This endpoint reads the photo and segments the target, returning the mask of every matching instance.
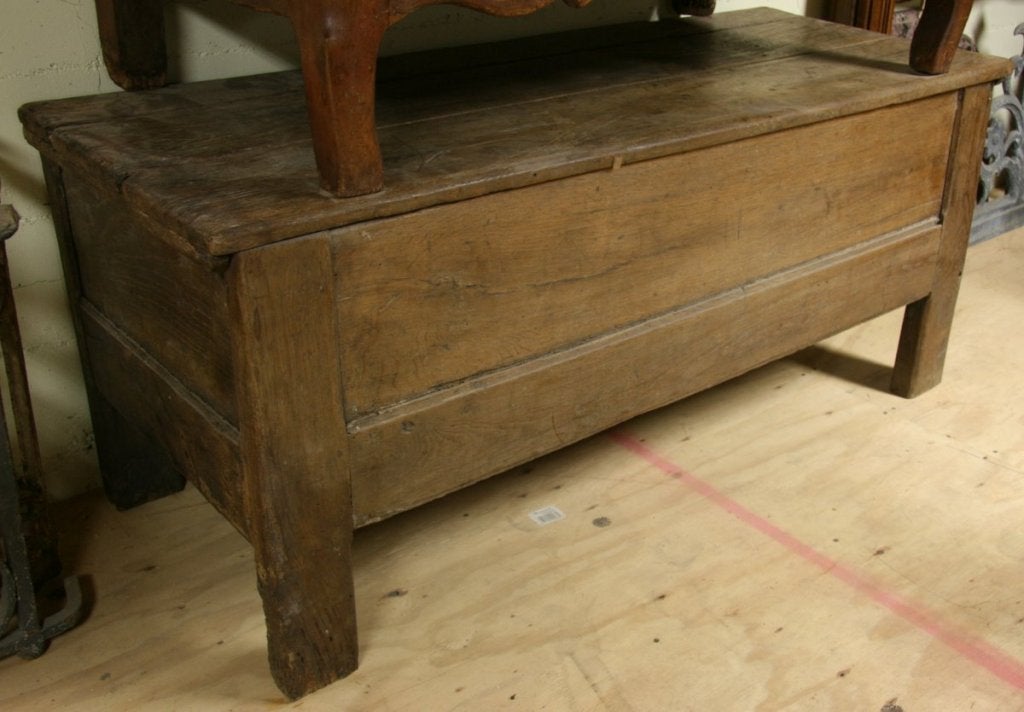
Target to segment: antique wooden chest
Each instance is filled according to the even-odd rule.
[[[926,78],[906,68],[907,45],[898,40],[764,9],[700,19],[637,24],[391,60],[381,67],[376,110],[384,169],[384,191],[340,200],[320,190],[297,72],[35,104],[21,109],[27,137],[43,155],[87,377],[100,457],[109,495],[123,507],[172,490],[187,476],[254,546],[274,676],[287,695],[299,696],[355,669],[357,653],[350,556],[353,528],[400,512],[742,373],[888,310],[907,307],[893,375],[893,390],[911,396],[939,382],[967,239],[992,80],[1007,72],[1005,61],[959,54],[948,73]]]

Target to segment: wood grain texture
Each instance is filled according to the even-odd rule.
[[[923,297],[931,289],[940,230],[929,228],[897,234],[801,265],[759,281],[700,300],[684,308],[578,347],[470,381],[353,424],[353,494],[360,523],[385,517],[578,440],[642,412],[654,409],[796,350],[868,318]]]
[[[887,310],[922,304],[920,325],[907,324],[896,370],[925,387],[937,376],[956,293],[969,181],[965,166],[987,115],[981,98],[1004,61],[960,56],[948,74],[931,79],[912,74],[897,58],[906,47],[888,38],[764,10],[718,20],[629,28],[617,41],[608,29],[556,51],[539,39],[525,42],[508,62],[454,69],[448,52],[383,82],[383,148],[398,179],[373,197],[336,200],[318,194],[298,82],[284,75],[211,84],[142,96],[58,102],[23,109],[27,134],[75,185],[58,206],[83,342],[104,427],[134,424],[122,461],[150,441],[168,452],[157,459],[190,474],[248,536],[253,546],[274,677],[287,697],[301,696],[353,671],[357,660],[352,544],[353,526],[378,520],[731,378]],[[889,129],[908,122],[921,129],[908,138]],[[208,366],[191,364],[206,349],[215,354]]]
[[[926,299],[907,307],[891,388],[904,397],[913,397],[936,385],[941,379],[965,254],[969,240],[980,166],[977,156],[981,154],[986,132],[990,96],[987,86],[969,88],[963,92],[959,119],[951,148],[947,186],[942,210],[943,237],[933,289]]]
[[[384,33],[392,25],[418,8],[436,4],[441,0],[304,0],[300,2],[277,0],[235,0],[239,5],[286,15],[292,22],[298,43],[319,185],[332,196],[351,197],[377,192],[383,187],[383,165],[375,121],[377,56]],[[101,42],[108,72],[123,88],[138,89],[163,85],[166,80],[166,54],[161,0],[131,3],[124,0],[96,0]],[[910,63],[916,70],[933,74],[947,71],[955,45],[970,9],[971,0],[933,0],[913,44]],[[894,0],[876,0],[837,10],[838,16],[849,15],[853,25],[886,33],[891,30]],[[455,0],[455,4],[500,16],[516,16],[530,13],[550,4],[554,0]],[[714,2],[697,7],[681,5],[679,12],[697,10],[697,14],[712,14]],[[583,7],[590,0],[565,0],[568,5]]]
[[[869,30],[889,34],[892,30],[894,14],[896,7],[896,0],[874,0],[857,4],[862,19],[857,25]]]
[[[413,10],[437,3],[441,0],[305,0],[290,3],[287,11],[298,40],[313,146],[321,188],[333,195],[349,197],[378,192],[383,186],[383,167],[376,126],[376,69],[380,45],[386,30]],[[528,14],[550,4],[554,0],[456,0],[455,4],[496,15],[513,16]],[[590,0],[565,0],[569,5],[586,5]]]
[[[514,191],[508,191],[339,231],[335,234],[340,316],[346,327],[339,349],[345,374],[346,414],[350,420],[429,390],[578,343],[665,312],[715,291],[728,289],[939,214],[955,98],[948,95],[888,109]],[[912,121],[920,133],[914,142],[903,141],[888,127]]]
[[[84,383],[88,397],[91,419],[98,446],[104,453],[100,455],[103,489],[109,500],[119,508],[129,508],[180,490],[186,484],[181,474],[163,460],[158,462],[149,461],[139,468],[134,464],[147,459],[139,454],[148,452],[152,438],[133,430],[134,426],[123,427],[124,420],[111,408],[96,386],[92,361],[86,345],[87,340],[82,311],[82,284],[78,253],[64,178],[64,170],[44,156],[42,162],[49,204],[56,234],[65,286],[78,348]]]
[[[947,71],[952,62],[971,10],[973,0],[927,0],[912,41],[910,57],[910,64],[917,71],[929,74],[940,74]]]
[[[84,302],[79,309],[85,336],[82,346],[88,353],[94,386],[92,400],[99,404],[93,415],[93,424],[96,431],[101,469],[124,484],[125,496],[135,496],[135,501],[119,504],[136,505],[165,494],[160,486],[172,487],[176,477],[177,489],[184,485],[183,476],[193,483],[240,532],[248,534],[249,529],[240,476],[237,429],[192,392],[139,343],[134,341],[94,307]]]
[[[230,269],[238,402],[246,416],[240,424],[240,444],[245,509],[256,560],[257,581],[267,621],[268,649],[272,674],[279,687],[290,699],[302,696],[354,671],[358,657],[351,556],[353,523],[348,449],[341,409],[340,375],[336,360],[330,354],[338,338],[332,284],[330,245],[324,237],[315,237],[280,246],[247,252],[236,257]]]
[[[289,14],[298,39],[313,144],[321,187],[330,193],[344,197],[376,192],[383,186],[383,168],[376,132],[375,110],[377,57],[381,41],[389,23],[387,4],[378,0],[306,0],[290,4]]]
[[[375,76],[380,43],[386,29],[417,8],[437,4],[439,0],[236,0],[237,4],[253,9],[286,15],[292,23],[298,41],[313,145],[321,188],[341,197],[374,193],[382,188],[382,162],[376,135],[375,114]],[[118,85],[131,90],[154,88],[165,84],[167,59],[162,0],[96,0],[100,38],[107,71]],[[554,0],[456,0],[456,4],[495,15],[516,16],[530,13],[550,4]],[[567,4],[579,7],[588,4],[589,0],[565,0]]]
[[[332,200],[320,195],[304,121],[301,81],[280,78],[229,80],[183,92],[180,88],[138,95],[23,109],[29,139],[48,154],[116,183],[137,208],[168,232],[163,239],[188,244],[201,254],[225,254],[317,231],[607,168],[620,159],[622,165],[952,91],[962,84],[986,82],[1006,74],[1008,62],[975,55],[958,55],[954,72],[928,79],[909,73],[904,66],[905,42],[842,26],[766,10],[726,14],[715,18],[626,26],[628,42],[616,44],[612,31],[599,32],[597,49],[572,34],[571,54],[558,49],[561,35],[531,41],[532,58],[472,69],[447,80],[414,77],[382,82],[378,89],[378,128],[385,164],[387,189],[372,197]],[[124,136],[136,136],[132,153],[122,151]],[[189,122],[177,121],[179,111],[189,111]]]
[[[6,710],[202,710],[206,712],[335,712],[342,710],[544,709],[579,712],[607,709],[674,710],[680,702],[713,712],[750,712],[751,708],[878,711],[891,699],[906,710],[1015,710],[1024,702],[1023,693],[815,567],[811,567],[602,436],[357,533],[353,552],[365,657],[357,674],[291,705],[276,690],[262,658],[265,634],[249,545],[192,489],[129,512],[117,512],[93,495],[60,508],[61,537],[76,572],[88,572],[98,592],[90,617],[34,661],[0,660],[0,707]],[[1019,366],[1024,334],[1014,328],[1024,297],[1024,229],[970,248],[944,386],[910,402],[883,392],[900,319],[895,312],[843,333],[823,345],[633,421],[625,429],[652,449],[820,552],[976,640],[1024,661],[1020,602],[1007,585],[1019,571],[1024,459],[1024,374]],[[553,525],[537,527],[526,514],[554,503],[568,516]]]
[[[64,173],[65,187],[70,204],[70,221],[75,240],[81,297],[101,312],[180,380],[184,385],[229,422],[237,425],[228,319],[227,291],[222,276],[224,264],[217,269],[173,248],[153,234],[149,223],[137,213],[121,210],[120,195],[76,175]]]
[[[829,19],[876,32],[888,34],[892,31],[893,18],[896,4],[895,0],[833,0],[829,5]]]

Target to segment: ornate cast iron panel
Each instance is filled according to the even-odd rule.
[[[1014,70],[998,85],[992,104],[991,113],[979,180],[978,199],[972,231],[972,242],[978,242],[1024,225],[1024,105],[1024,52],[1012,58]],[[1014,34],[1024,38],[1024,22],[1015,28]]]

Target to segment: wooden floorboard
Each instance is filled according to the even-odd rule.
[[[355,549],[362,664],[357,673],[290,706],[302,710],[887,710],[1024,710],[1024,330],[1024,229],[971,248],[943,384],[912,402],[885,392],[900,319],[889,314],[808,350],[447,498],[357,532]],[[65,505],[64,556],[70,570],[83,576],[94,607],[88,621],[60,638],[36,661],[0,661],[0,710],[269,710],[289,707],[272,683],[265,657],[265,631],[248,544],[192,489],[126,513],[116,513],[96,495]],[[566,518],[540,527],[529,514],[556,506]]]

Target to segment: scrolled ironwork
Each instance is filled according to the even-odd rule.
[[[5,405],[0,402],[0,658],[16,654],[24,658],[36,658],[45,650],[48,640],[74,626],[81,617],[83,609],[80,584],[76,576],[63,579],[64,606],[50,616],[40,606],[39,592],[55,581],[61,570],[52,523],[47,515],[37,437],[32,416],[24,359],[7,262],[6,241],[18,229],[18,215],[10,205],[0,205],[0,347],[7,383],[14,428],[9,430]],[[12,441],[17,444],[19,457],[14,456]]]
[[[1024,198],[1024,118],[1024,106],[1020,95],[1021,85],[1021,76],[1024,72],[1024,57],[1018,55],[1012,58],[1014,71],[1001,81],[1001,94],[993,97],[991,111],[982,164],[979,194],[979,203],[984,203],[993,198],[993,191],[999,189],[1017,202]],[[1016,27],[1014,34],[1024,37],[1024,22]]]
[[[981,165],[972,241],[976,242],[1005,232],[1024,223],[1024,51],[1010,59],[1014,70],[999,83],[992,99],[991,111]],[[1014,35],[1024,38],[1024,22],[1014,29]]]

